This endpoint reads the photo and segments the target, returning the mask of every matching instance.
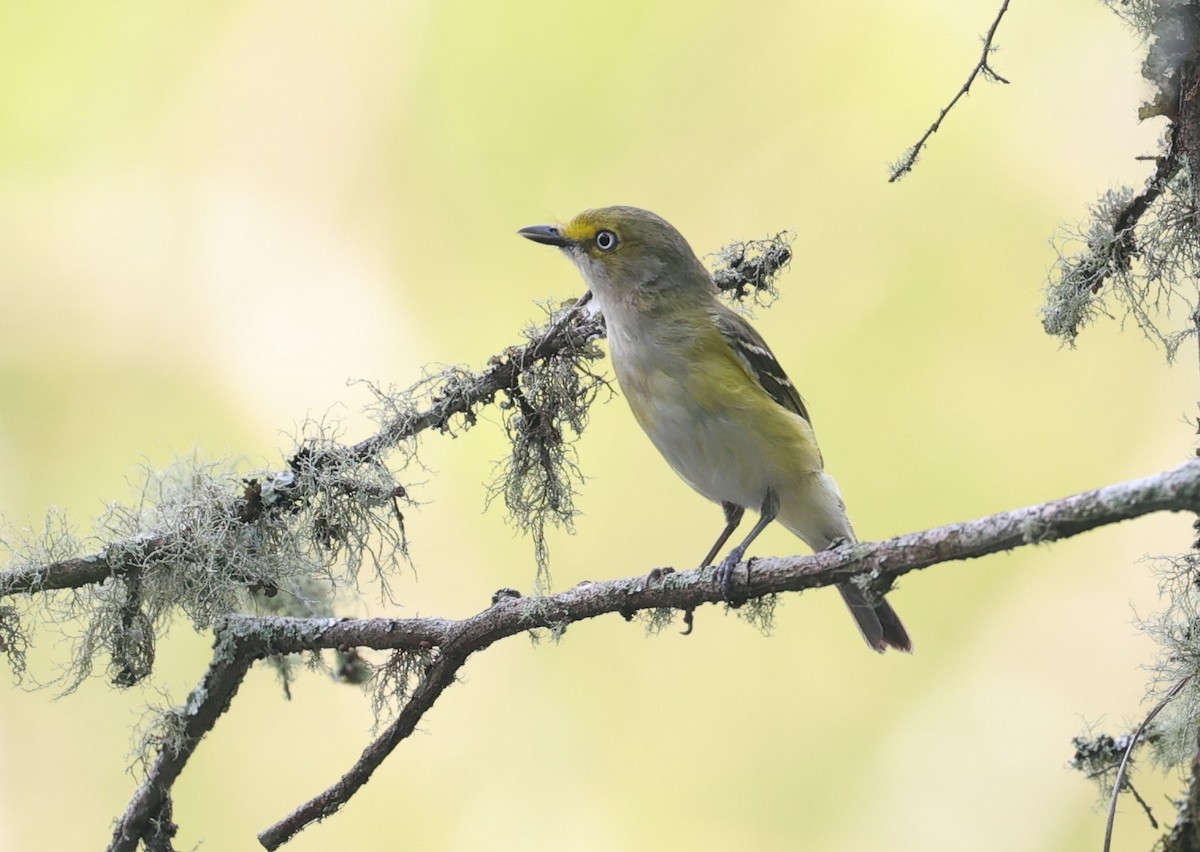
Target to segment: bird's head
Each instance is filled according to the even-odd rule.
[[[642,299],[664,291],[678,292],[679,288],[711,294],[713,287],[710,276],[685,239],[670,223],[653,213],[636,207],[614,206],[583,211],[566,225],[540,225],[523,228],[517,233],[533,241],[558,247],[573,259],[602,306],[615,300]]]

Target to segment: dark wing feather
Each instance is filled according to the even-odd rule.
[[[799,394],[762,337],[746,320],[723,305],[718,304],[718,309],[713,316],[716,325],[739,359],[763,388],[778,404],[802,417],[811,424],[811,419]]]

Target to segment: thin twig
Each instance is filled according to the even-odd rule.
[[[1150,712],[1129,740],[1118,768],[1113,790],[1109,804],[1103,850],[1110,852],[1118,800],[1125,783],[1126,772],[1134,749],[1153,720],[1182,690],[1191,679],[1192,675],[1186,675],[1177,682]]]
[[[542,349],[548,342],[556,340],[574,320],[580,310],[590,303],[593,297],[591,290],[587,290],[583,295],[579,297],[563,316],[541,339],[531,352],[531,357],[537,357],[543,354]]]
[[[1136,789],[1131,781],[1125,780],[1125,786],[1138,804],[1143,810],[1148,821],[1152,829],[1157,830],[1159,827],[1159,822],[1154,816],[1151,808],[1149,804],[1141,794]]]
[[[901,160],[892,167],[888,182],[895,182],[913,169],[923,148],[930,137],[939,129],[942,122],[961,98],[967,94],[977,77],[981,74],[990,81],[1008,84],[1010,81],[998,74],[990,65],[988,60],[994,49],[993,40],[1001,20],[1008,9],[1010,0],[1004,0],[983,41],[983,48],[980,58],[968,76],[961,88],[941,111],[935,120],[927,129],[915,145],[907,150]]]
[[[444,648],[437,660],[430,666],[397,717],[381,736],[369,745],[342,778],[328,789],[299,807],[286,817],[257,835],[259,842],[267,850],[276,850],[309,825],[332,815],[356,793],[370,778],[373,773],[400,743],[414,732],[420,720],[447,687],[454,682],[457,672],[466,661],[467,655],[463,653],[447,654]]]

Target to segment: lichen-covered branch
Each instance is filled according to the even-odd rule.
[[[1178,803],[1177,819],[1170,833],[1163,839],[1161,849],[1165,852],[1200,852],[1200,741],[1189,765],[1189,779],[1185,796]]]
[[[1139,192],[1126,187],[1106,191],[1092,207],[1086,225],[1063,233],[1060,241],[1064,244],[1048,284],[1042,313],[1044,330],[1071,345],[1083,328],[1099,316],[1112,312],[1113,301],[1151,339],[1161,344],[1171,360],[1182,342],[1197,333],[1190,321],[1200,302],[1195,283],[1200,269],[1200,243],[1195,222],[1200,203],[1200,185],[1193,165],[1200,161],[1200,12],[1194,2],[1147,2],[1128,4],[1108,2],[1148,43],[1142,75],[1155,86],[1155,97],[1139,111],[1139,119],[1167,117],[1163,152],[1155,158],[1155,169]],[[1172,326],[1172,318],[1185,317],[1188,323]]]
[[[333,424],[310,422],[285,469],[245,475],[228,465],[185,462],[163,473],[146,472],[143,498],[133,507],[114,505],[100,521],[91,555],[60,516],[51,512],[45,530],[26,541],[0,541],[16,555],[9,570],[0,571],[0,598],[16,598],[52,613],[55,620],[84,622],[64,679],[68,692],[91,673],[96,657],[107,652],[111,681],[124,688],[151,674],[157,633],[180,611],[200,630],[232,611],[290,615],[331,615],[337,591],[357,592],[360,568],[372,568],[382,597],[391,597],[390,578],[409,557],[403,511],[410,496],[393,469],[404,469],[416,454],[416,437],[431,430],[449,433],[473,426],[480,406],[496,404],[512,447],[489,490],[492,497],[501,497],[513,524],[532,538],[537,564],[537,592],[549,590],[548,524],[570,527],[576,514],[574,498],[582,479],[573,443],[586,426],[590,406],[607,381],[590,365],[603,354],[594,342],[604,335],[603,318],[571,308],[552,309],[544,326],[525,331],[525,343],[507,348],[476,373],[457,366],[439,370],[406,390],[372,388],[380,431],[354,444],[342,443]],[[764,240],[735,243],[717,254],[715,280],[733,301],[774,291],[774,279],[791,258],[787,234]],[[0,607],[0,650],[18,677],[24,671],[25,627],[15,604]]]
[[[335,464],[365,464],[375,462],[388,451],[428,430],[448,431],[457,416],[473,422],[477,407],[495,402],[497,396],[520,391],[522,375],[540,362],[567,358],[573,365],[599,354],[588,348],[605,334],[601,316],[574,311],[564,322],[553,316],[543,328],[530,333],[526,344],[509,347],[491,358],[482,371],[453,370],[436,377],[428,391],[429,404],[422,409],[399,405],[394,399],[381,400],[380,408],[392,407],[378,432],[349,446],[322,444],[303,447],[290,461],[288,469],[258,476],[220,498],[218,512],[243,524],[255,524],[274,507],[290,508],[305,497],[312,484],[302,475]],[[189,530],[167,528],[148,531],[127,540],[112,542],[95,553],[0,571],[0,597],[82,587],[125,574],[134,555],[139,566],[170,549],[175,539]],[[774,290],[774,279],[791,259],[787,233],[765,240],[734,243],[717,253],[719,263],[713,274],[719,287],[737,299]],[[394,495],[379,493],[376,498],[389,499]],[[245,578],[248,585],[257,582],[255,577]]]
[[[393,749],[406,738],[470,656],[501,639],[537,628],[560,630],[573,623],[615,612],[631,619],[635,614],[690,610],[722,601],[722,589],[711,581],[710,569],[696,569],[582,584],[553,596],[520,597],[514,593],[497,594],[488,608],[466,619],[334,619],[231,616],[219,622],[213,664],[185,707],[175,711],[177,737],[164,737],[146,778],[120,822],[111,850],[132,850],[138,838],[150,833],[156,812],[169,798],[170,786],[202,738],[225,709],[251,662],[264,657],[330,648],[365,647],[419,656],[415,687],[405,691],[397,717],[340,781],[260,835],[264,846],[274,849],[311,823],[332,814],[360,788]],[[849,581],[881,594],[901,575],[940,563],[967,559],[1080,534],[1094,528],[1159,511],[1200,512],[1200,459],[1168,471],[1037,505],[876,542],[855,543],[810,556],[760,558],[737,566],[734,589],[739,601],[757,601],[782,592],[803,590]]]
[[[188,704],[165,717],[157,736],[157,752],[146,779],[118,821],[109,848],[113,852],[134,852],[147,835],[160,833],[158,824],[162,818],[164,807],[169,807],[171,788],[201,740],[213,727],[218,719],[228,708],[251,665],[261,654],[254,654],[249,648],[232,643],[223,638],[218,641],[218,646],[208,672],[189,698]]]

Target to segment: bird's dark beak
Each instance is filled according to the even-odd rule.
[[[573,244],[571,240],[565,237],[558,226],[546,225],[536,225],[520,229],[517,233],[526,238],[538,243],[559,247],[567,247]]]

